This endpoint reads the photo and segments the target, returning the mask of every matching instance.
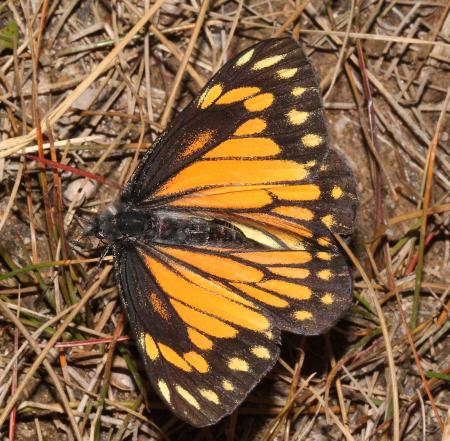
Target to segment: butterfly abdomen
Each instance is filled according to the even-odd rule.
[[[227,248],[239,248],[246,245],[249,241],[242,232],[232,225],[228,223],[213,219],[202,218],[188,214],[182,214],[178,212],[164,211],[157,211],[153,213],[155,224],[155,230],[152,242],[172,245],[207,246]]]
[[[255,243],[246,237],[243,232],[228,222],[196,216],[191,214],[166,210],[129,210],[126,206],[116,205],[109,208],[99,217],[100,221],[95,222],[91,227],[91,233],[100,238],[112,241],[129,241],[144,240],[151,243],[169,245],[206,246],[225,248],[241,248]]]

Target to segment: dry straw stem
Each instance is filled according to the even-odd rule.
[[[323,101],[326,102],[332,91],[335,83],[340,72],[347,48],[348,41],[352,24],[354,18],[355,6],[355,0],[351,0],[351,7],[347,27],[342,45],[339,54],[338,61],[335,67],[331,81],[330,85],[328,89],[323,98]]]
[[[333,234],[341,246],[345,251],[363,279],[366,284],[369,293],[373,304],[375,307],[382,333],[386,350],[386,356],[389,368],[389,373],[391,393],[393,418],[393,441],[400,441],[400,422],[399,399],[396,370],[391,342],[389,332],[383,312],[377,296],[370,280],[359,261],[342,238],[337,234]]]
[[[411,85],[414,79],[417,75],[422,69],[425,65],[432,50],[431,44],[427,51],[426,56],[423,57],[423,59],[417,67],[415,71],[411,77],[406,83],[403,87],[399,95],[399,98],[402,98]],[[450,9],[450,2],[448,2],[445,9],[441,15],[439,21],[432,32],[432,37],[431,41],[435,41],[435,40],[439,33]]]
[[[95,68],[57,108],[52,111],[42,119],[42,125],[44,128],[53,126],[59,119],[93,82],[113,63],[116,58],[130,42],[134,37],[155,14],[166,0],[158,0],[152,6],[113,49]],[[0,142],[0,158],[6,157],[18,151],[29,143],[37,136],[36,128],[26,135]]]
[[[341,432],[345,437],[347,441],[355,441],[355,439],[349,431],[347,427],[346,428],[326,403],[320,394],[311,386],[309,386],[308,389],[322,406],[327,409],[327,413],[331,418],[334,424],[338,427]],[[306,381],[302,379],[301,382],[302,384]],[[393,439],[396,440],[396,438]]]
[[[435,159],[438,141],[446,114],[446,110],[450,100],[450,87],[449,85],[442,109],[434,133],[429,149],[427,157],[426,177],[423,202],[423,214],[421,218],[419,249],[419,256],[417,264],[416,277],[416,283],[413,300],[413,309],[411,319],[411,325],[414,329],[417,323],[421,285],[424,254],[425,248],[425,240],[428,220],[427,211],[429,208],[431,200]]]
[[[416,349],[414,341],[409,328],[403,308],[402,300],[396,285],[393,274],[389,247],[385,244],[385,256],[387,263],[386,267],[390,286],[394,293],[397,301],[399,313],[407,340],[414,357],[417,368],[422,381],[422,386],[425,390],[427,394],[434,412],[436,420],[440,426],[442,431],[443,425],[437,407],[429,387],[419,355]]]
[[[372,84],[381,94],[415,136],[426,145],[430,145],[430,139],[427,133],[418,126],[414,120],[404,108],[399,105],[397,97],[394,97],[377,77],[377,76],[367,69],[367,74],[368,78]],[[329,36],[332,41],[340,47],[343,42],[334,33],[330,28],[327,22],[321,18],[316,10],[312,5],[308,5],[305,9],[310,15],[323,29],[323,34]],[[418,163],[424,166],[426,165],[426,160],[417,150],[413,149],[407,144],[402,146]],[[450,171],[450,165],[444,159],[442,163],[448,174],[444,174],[437,172],[436,174],[444,184],[446,188],[450,190],[450,182],[448,178]],[[349,60],[356,66],[358,66],[358,58],[349,51]]]
[[[383,41],[411,44],[434,46],[449,48],[450,44],[441,41],[429,40],[425,40],[421,39],[404,37],[384,35],[379,35],[363,33],[351,32],[345,32],[329,30],[303,29],[302,28],[301,33],[307,34],[328,36],[337,37],[346,37],[364,40]]]
[[[13,187],[7,204],[3,213],[0,217],[0,233],[3,228],[9,216],[10,211],[14,205],[14,201],[20,185],[25,164],[21,163],[15,178],[14,186]]]
[[[90,299],[94,296],[101,285],[111,271],[112,267],[108,266],[103,269],[98,278],[92,285],[89,290],[85,293],[76,306],[69,314],[62,324],[58,327],[53,335],[47,343],[44,349],[40,353],[33,363],[24,377],[16,391],[8,401],[0,417],[0,427],[2,427],[16,403],[25,389],[28,383],[34,375],[36,371],[44,361],[50,351],[63,334],[65,330]]]
[[[46,360],[44,355],[42,362],[53,382],[60,398],[63,404],[64,409],[68,417],[73,430],[78,441],[83,441],[75,420],[70,404],[63,387],[57,375],[48,360]],[[24,325],[22,323],[9,309],[6,303],[0,299],[0,308],[5,316],[12,322],[26,339],[37,355],[40,356],[42,353],[39,347]],[[30,368],[29,375],[31,372],[30,379],[34,374],[34,370]],[[0,428],[4,421],[0,416]],[[40,366],[36,365],[36,370]],[[16,393],[18,393],[17,389]]]
[[[182,60],[179,67],[172,86],[172,90],[166,104],[165,109],[161,118],[161,124],[162,128],[166,128],[168,122],[173,110],[173,105],[178,94],[179,88],[191,55],[196,43],[202,27],[209,6],[210,0],[203,0],[200,9],[196,24]]]

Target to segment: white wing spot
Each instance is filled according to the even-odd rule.
[[[301,139],[302,143],[307,147],[316,147],[322,143],[323,141],[322,137],[320,135],[311,133],[311,134],[304,135]]]
[[[291,124],[295,125],[299,125],[304,123],[308,118],[309,116],[309,112],[301,111],[295,110],[297,109],[291,109],[286,115],[288,118]]]
[[[243,54],[236,62],[237,67],[238,66],[241,66],[247,63],[252,58],[254,51],[254,49],[251,49]]]
[[[248,362],[238,357],[234,357],[230,359],[228,363],[228,367],[232,370],[238,371],[247,372],[249,371],[249,367]]]
[[[285,58],[286,54],[281,54],[283,55],[278,55],[270,57],[265,58],[257,62],[253,65],[252,70],[259,70],[264,69],[268,67],[270,67],[278,63],[284,58]]]
[[[213,391],[209,389],[200,389],[199,391],[202,396],[208,400],[216,404],[219,404],[219,398],[217,394]]]
[[[292,95],[297,97],[303,94],[306,90],[305,88],[301,87],[296,87],[291,91]]]
[[[251,352],[257,357],[263,359],[270,359],[270,352],[266,347],[262,346],[255,346],[251,348]]]
[[[305,320],[309,320],[313,318],[312,312],[301,310],[294,312],[294,316],[297,320],[301,321]]]
[[[170,391],[167,384],[164,380],[159,380],[157,384],[160,391],[164,399],[169,403],[171,402],[171,398]]]
[[[234,390],[234,386],[231,382],[227,380],[223,380],[222,385],[223,389],[227,391],[232,391]]]
[[[192,406],[199,410],[200,406],[198,402],[194,396],[180,385],[176,385],[175,388],[182,398]]]
[[[293,77],[296,73],[298,69],[296,68],[290,68],[286,69],[281,69],[277,71],[277,76],[282,79],[288,79]]]

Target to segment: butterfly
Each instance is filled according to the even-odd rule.
[[[212,78],[197,97],[178,115],[145,155],[117,200],[94,220],[90,233],[111,243],[122,302],[151,383],[163,401],[180,418],[197,427],[210,425],[234,411],[266,373],[272,368],[278,357],[281,330],[306,335],[324,333],[341,317],[351,302],[352,281],[346,258],[335,242],[333,233],[348,235],[352,232],[357,202],[354,178],[344,159],[330,147],[317,76],[299,44],[290,38],[265,40],[247,49],[226,63]]]

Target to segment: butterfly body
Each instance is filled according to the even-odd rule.
[[[278,358],[281,330],[313,336],[326,331],[344,314],[351,302],[352,281],[346,259],[336,243],[332,233],[348,235],[352,232],[357,201],[353,174],[339,154],[330,148],[316,74],[298,43],[290,39],[275,39],[262,42],[246,50],[225,64],[192,102],[171,124],[145,155],[121,194],[120,199],[97,218],[90,232],[111,243],[122,301],[153,387],[171,410],[181,418],[195,426],[211,425],[232,412],[271,368]]]
[[[149,244],[177,245],[198,246],[227,247],[237,248],[255,246],[255,242],[247,238],[244,233],[230,223],[216,219],[211,219],[177,211],[169,211],[162,209],[148,209],[138,210],[123,204],[115,203],[104,211],[91,226],[90,233],[102,239],[114,242],[116,247],[125,242],[143,241]]]

